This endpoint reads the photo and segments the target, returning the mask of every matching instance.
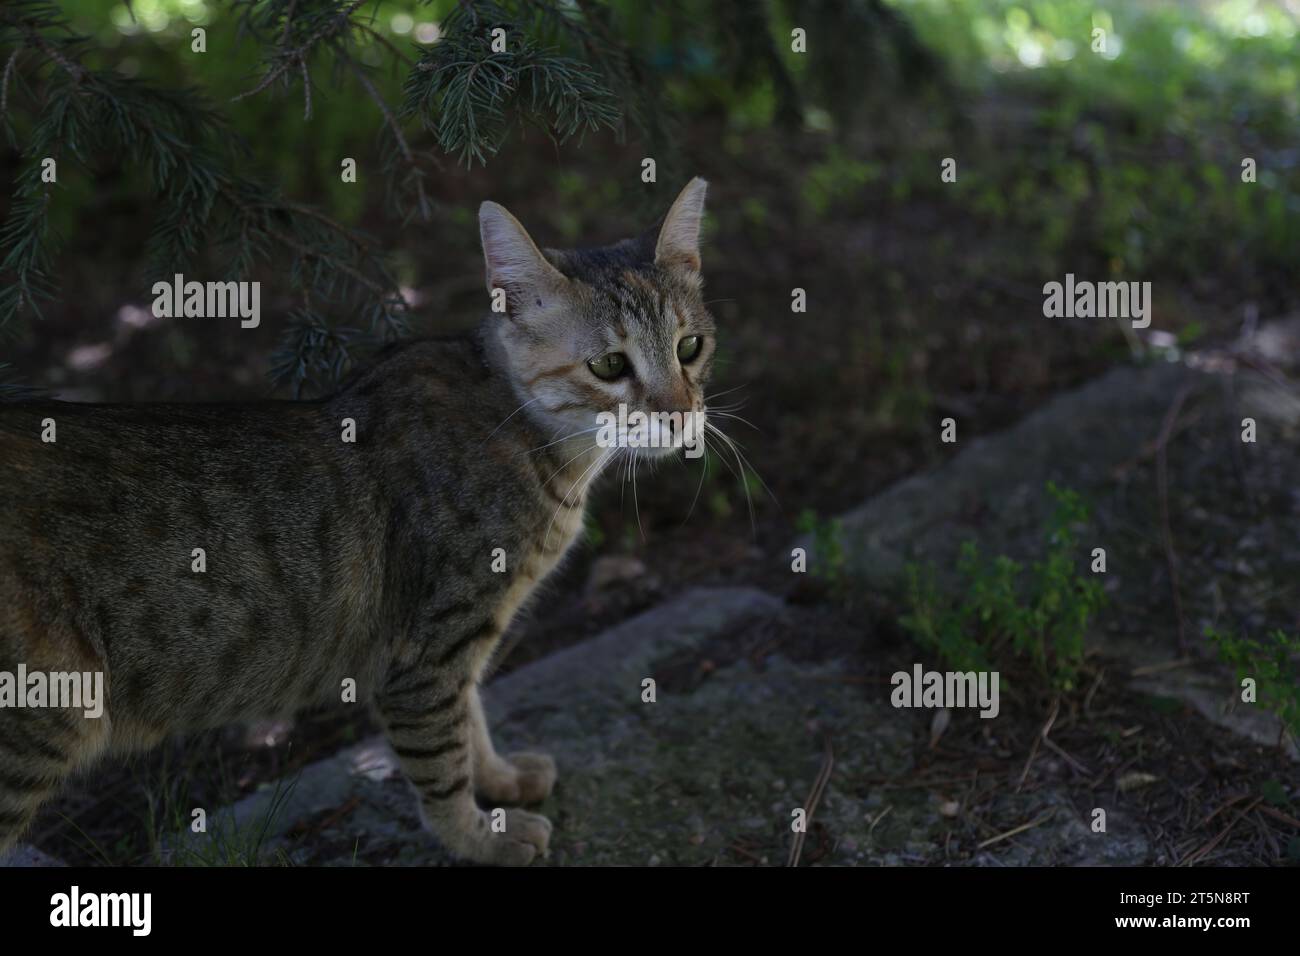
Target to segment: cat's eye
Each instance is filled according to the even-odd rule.
[[[605,380],[612,380],[618,378],[627,368],[626,358],[622,353],[612,352],[588,361],[587,365],[598,378]]]
[[[677,346],[677,354],[679,361],[685,364],[694,360],[699,354],[702,347],[703,341],[700,336],[688,336],[680,340]]]

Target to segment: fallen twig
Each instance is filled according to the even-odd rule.
[[[1098,672],[1096,679],[1085,696],[1083,704],[1083,710],[1086,715],[1091,716],[1091,703],[1096,693],[1099,689],[1103,681],[1105,674],[1104,668]]]
[[[1082,775],[1090,776],[1091,772],[1084,764],[1071,755],[1049,738],[1043,737],[1043,743],[1050,748],[1069,764],[1077,772]]]
[[[1053,816],[1057,811],[1057,807],[1052,807],[1037,818],[1010,830],[995,836],[978,844],[977,849],[982,849],[1038,826]]]
[[[1059,697],[1054,699],[1051,712],[1043,728],[1035,738],[1029,755],[1016,788],[1016,792],[1020,791],[1024,785],[1040,744],[1046,737],[1050,731],[1059,711],[1060,701]]]
[[[1263,797],[1257,797],[1236,815],[1230,823],[1214,838],[1198,850],[1191,854],[1177,865],[1182,866],[1190,866],[1206,856],[1225,839],[1238,822],[1248,813],[1262,803]]]
[[[791,867],[797,867],[802,850],[807,830],[811,825],[814,812],[823,794],[832,772],[834,764],[833,750],[828,734],[825,740],[825,751],[822,764],[805,804],[804,830],[796,833],[787,865]]]
[[[1192,659],[1184,657],[1170,661],[1139,667],[1130,672],[1130,677],[1140,677],[1188,666],[1195,663]]]
[[[1262,805],[1256,808],[1262,813],[1298,829],[1300,829],[1300,820],[1270,806]]]
[[[360,805],[361,801],[360,797],[352,797],[322,819],[314,822],[305,820],[301,820],[296,823],[287,831],[287,835],[298,836],[313,832],[320,832],[338,823]]]

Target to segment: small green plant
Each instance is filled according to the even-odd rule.
[[[1300,668],[1294,661],[1300,654],[1300,636],[1289,636],[1279,629],[1274,631],[1263,641],[1242,637],[1208,628],[1205,635],[1216,646],[1220,659],[1234,669],[1237,683],[1249,677],[1255,681],[1259,704],[1277,716],[1285,730],[1293,737],[1300,738]]]
[[[989,670],[1008,657],[1030,661],[1042,678],[1060,691],[1074,689],[1084,655],[1084,638],[1089,620],[1106,600],[1098,580],[1076,572],[1079,546],[1075,528],[1088,521],[1088,510],[1076,492],[1048,483],[1047,490],[1057,503],[1046,528],[1046,557],[1031,565],[1026,575],[1024,566],[1004,555],[987,561],[972,540],[962,546],[957,568],[963,595],[955,601],[941,595],[932,566],[908,565],[906,597],[910,611],[900,621],[922,646],[933,650],[953,667],[962,670]]]
[[[266,807],[251,819],[240,823],[220,810],[208,816],[206,833],[193,834],[188,815],[179,819],[180,826],[173,825],[173,841],[169,862],[178,866],[251,867],[267,865],[288,865],[288,857],[282,850],[270,848],[271,836],[278,819],[284,813],[297,782],[295,778],[289,781],[276,779]],[[166,860],[169,855],[164,849],[159,858]]]
[[[149,841],[148,859],[151,865],[192,866],[235,866],[286,865],[284,851],[271,847],[271,837],[286,810],[298,777],[275,779],[264,807],[244,821],[237,821],[231,812],[215,807],[206,807],[205,828],[200,832],[194,832],[196,802],[200,807],[204,801],[195,801],[201,767],[190,758],[178,766],[173,766],[170,754],[165,752],[161,766],[148,770],[137,782],[145,791],[147,802],[143,822]],[[237,793],[229,768],[218,750],[216,761],[217,793]]]
[[[842,522],[838,519],[821,519],[813,509],[804,509],[798,518],[797,527],[802,533],[810,535],[813,540],[813,558],[809,569],[813,576],[825,582],[830,588],[832,594],[842,596],[846,591],[845,553],[842,540]]]
[[[984,646],[966,626],[962,609],[943,598],[938,587],[933,566],[910,564],[906,567],[907,579],[906,599],[911,610],[900,622],[924,648],[933,650],[957,671],[979,671],[992,669]]]

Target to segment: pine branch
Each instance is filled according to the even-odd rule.
[[[415,190],[416,210],[425,221],[432,219],[432,205],[424,189],[423,173],[408,143],[401,126],[377,89],[359,64],[343,50],[339,49],[338,55],[342,61],[355,76],[365,92],[380,110],[401,157],[408,169],[408,175],[404,182],[411,184]],[[392,172],[393,162],[387,163],[387,171]]]
[[[331,37],[341,35],[353,29],[351,17],[354,12],[370,0],[351,0],[343,7],[329,12],[297,46],[288,47],[288,41],[294,31],[295,23],[293,17],[298,0],[288,0],[284,15],[282,42],[272,53],[262,80],[253,88],[234,97],[231,101],[238,101],[261,92],[286,75],[290,69],[300,68],[305,70],[307,59],[317,46]],[[250,7],[244,22],[251,23],[257,0],[235,0],[233,7],[245,6]],[[281,4],[274,2],[268,5],[272,10]]]
[[[613,96],[594,71],[579,61],[542,46],[528,36],[511,32],[511,27],[487,19],[484,8],[499,11],[495,4],[471,4],[461,7],[445,21],[442,41],[424,51],[416,69],[406,79],[402,116],[417,116],[428,131],[432,132],[440,148],[468,164],[484,163],[502,147],[511,110],[522,120],[542,124],[559,143],[583,131],[617,127],[621,114]],[[508,32],[505,51],[493,51],[491,31],[499,26]]]
[[[44,81],[41,99],[29,105],[36,118],[22,150],[26,165],[19,178],[8,218],[0,229],[0,272],[6,280],[0,291],[0,328],[28,309],[39,316],[39,303],[54,296],[51,259],[58,246],[48,227],[51,184],[41,182],[41,158],[67,156],[92,172],[99,156],[114,156],[147,173],[156,217],[147,244],[147,271],[151,277],[168,276],[189,266],[202,253],[211,250],[214,258],[228,260],[233,278],[243,278],[287,255],[290,260],[289,283],[305,301],[342,301],[353,312],[371,309],[371,337],[381,343],[406,330],[406,306],[396,282],[370,241],[310,206],[283,200],[274,189],[239,172],[225,144],[232,139],[222,117],[194,90],[163,90],[113,71],[89,69],[76,59],[81,53],[79,37],[44,38],[37,30],[59,30],[64,26],[43,4],[25,3],[15,10],[31,18],[14,24],[15,8],[7,9],[0,23],[15,30],[39,61],[32,67]],[[348,347],[360,340],[334,338]]]
[[[359,330],[348,327],[332,327],[326,318],[308,307],[292,315],[290,325],[281,338],[280,344],[272,358],[271,378],[274,386],[288,386],[296,400],[307,390],[324,390],[343,380],[353,365],[353,347],[363,335]]]
[[[24,161],[6,220],[0,227],[0,332],[20,314],[36,314],[56,289],[52,263],[60,246],[48,219],[57,190],[41,180],[42,159],[72,162],[94,176],[106,157],[145,178],[153,211],[145,270],[152,276],[170,275],[199,261],[225,261],[236,279],[288,259],[287,283],[303,303],[275,358],[278,381],[288,381],[297,395],[309,382],[326,381],[351,362],[356,348],[405,335],[409,310],[375,243],[314,208],[284,199],[275,188],[248,175],[225,120],[196,90],[169,90],[86,64],[89,42],[73,32],[63,11],[50,0],[9,0],[0,10],[0,44],[14,47],[0,71],[0,122]],[[259,78],[231,102],[301,81],[305,117],[313,115],[312,65],[327,58],[337,74],[349,75],[378,110],[381,135],[394,141],[384,168],[391,199],[408,216],[433,214],[424,184],[426,164],[437,159],[414,146],[409,129],[415,120],[441,151],[472,165],[498,153],[513,122],[538,126],[559,143],[603,128],[623,133],[625,112],[642,130],[654,128],[660,113],[650,72],[618,38],[609,9],[584,0],[576,8],[561,0],[462,0],[441,23],[441,39],[411,59],[373,27],[378,0],[226,0],[238,19],[238,30],[267,48]],[[388,102],[359,52],[375,44],[408,69],[398,102]],[[366,314],[368,329],[332,326],[328,314]],[[507,31],[506,50],[493,52],[491,37],[496,26]],[[15,110],[24,116],[24,140],[19,143],[12,123]]]

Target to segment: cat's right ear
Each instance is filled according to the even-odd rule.
[[[479,212],[480,235],[485,259],[487,287],[490,293],[497,288],[504,289],[513,315],[515,305],[541,289],[550,291],[568,284],[567,278],[548,261],[516,218],[500,205],[492,202],[483,202]]]
[[[707,183],[704,179],[695,176],[683,189],[664,218],[657,238],[654,261],[659,265],[683,268],[698,275],[701,268],[699,241]]]

